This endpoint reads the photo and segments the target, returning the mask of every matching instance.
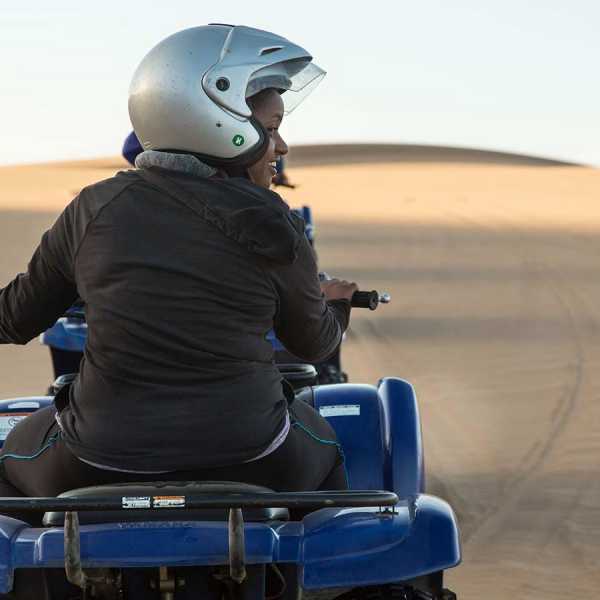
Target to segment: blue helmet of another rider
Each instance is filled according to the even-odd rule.
[[[135,158],[144,151],[134,131],[131,131],[124,141],[122,149],[122,155],[133,167],[135,164]]]

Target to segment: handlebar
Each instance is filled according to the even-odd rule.
[[[372,291],[358,291],[354,293],[351,299],[351,306],[358,308],[367,308],[374,311],[380,303],[389,303],[391,299],[390,295],[386,293],[381,294],[374,290]]]
[[[367,308],[374,311],[380,303],[386,304],[391,302],[391,296],[387,293],[380,293],[375,290],[371,291],[355,291],[350,300],[352,307],[359,308]],[[319,272],[319,281],[324,282],[333,279],[327,272]]]
[[[375,310],[379,304],[386,304],[391,302],[391,296],[387,293],[380,293],[375,290],[370,291],[355,291],[351,299],[351,306],[355,308],[367,308],[371,310]],[[76,305],[67,310],[62,316],[70,319],[74,319],[84,321],[86,320],[85,314],[82,305]]]

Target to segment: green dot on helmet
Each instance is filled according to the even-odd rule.
[[[237,147],[239,147],[243,145],[245,141],[243,136],[239,134],[236,134],[232,139],[232,143]]]

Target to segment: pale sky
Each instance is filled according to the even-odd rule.
[[[417,143],[473,147],[533,154],[600,165],[600,0],[444,0],[252,2],[248,0],[190,1],[101,1],[32,0],[23,2],[0,0],[0,164],[118,155],[130,127],[127,109],[127,92],[132,73],[146,52],[167,35],[184,28],[215,22],[243,24],[273,31],[308,49],[328,74],[319,88],[285,122],[282,132],[289,143],[356,142]]]

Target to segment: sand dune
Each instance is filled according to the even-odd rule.
[[[122,158],[103,159],[0,167],[0,205],[3,209],[24,210],[60,210],[86,185],[109,177],[119,170],[128,168],[128,163]]]
[[[463,532],[464,564],[449,574],[448,583],[462,599],[557,599],[593,596],[600,584],[600,376],[600,279],[597,275],[600,248],[600,171],[583,167],[473,162],[380,161],[340,165],[327,164],[314,158],[312,167],[298,159],[289,174],[300,186],[283,194],[292,205],[311,204],[317,221],[317,247],[324,270],[391,292],[394,302],[375,313],[355,311],[343,356],[352,381],[374,382],[383,375],[398,375],[414,382],[421,403],[429,490],[448,499],[457,511]],[[0,168],[0,286],[25,265],[38,238],[76,189],[119,168],[117,160]],[[42,392],[50,380],[50,366],[46,351],[34,342],[24,348],[0,347],[0,395]]]
[[[577,166],[573,163],[534,156],[478,149],[427,145],[401,144],[332,144],[328,145],[303,145],[295,146],[291,149],[289,160],[291,166],[301,166],[331,164],[375,163],[407,162],[412,163],[450,163],[518,165],[525,166]]]

